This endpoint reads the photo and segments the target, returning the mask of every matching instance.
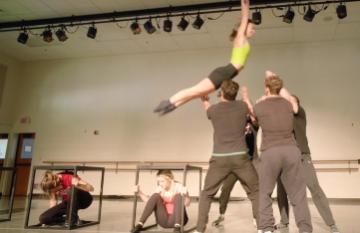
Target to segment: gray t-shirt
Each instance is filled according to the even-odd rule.
[[[249,111],[247,106],[245,102],[241,101],[230,101],[228,102],[220,102],[216,104],[211,106],[207,111],[207,115],[211,122],[213,126],[214,131],[213,138],[214,143],[213,148],[213,154],[223,154],[241,152],[248,152],[247,146],[245,140],[245,127],[246,123],[247,115]]]
[[[298,146],[300,150],[303,154],[310,154],[310,149],[308,145],[308,142],[306,134],[306,125],[307,123],[305,110],[300,106],[299,107],[298,113],[294,115],[294,132],[296,141]]]
[[[262,129],[262,138],[261,151],[268,149],[275,146],[288,145],[296,145],[293,132],[294,122],[293,124],[294,115],[292,107],[290,103],[284,98],[279,96],[280,97],[271,97],[257,103],[254,108],[255,114],[258,120],[259,125]]]

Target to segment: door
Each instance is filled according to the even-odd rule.
[[[16,190],[15,195],[18,196],[25,196],[27,195],[27,191],[30,173],[33,153],[34,148],[35,134],[33,133],[28,133],[24,134],[19,134],[18,143],[16,151],[15,168],[16,166],[17,171]]]

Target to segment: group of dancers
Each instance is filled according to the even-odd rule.
[[[197,222],[195,233],[205,232],[211,203],[218,190],[222,187],[222,194],[220,198],[220,217],[213,222],[214,227],[218,225],[223,221],[227,203],[232,189],[238,179],[251,202],[254,225],[259,233],[269,233],[282,228],[287,228],[289,224],[289,209],[288,198],[293,209],[296,223],[300,233],[309,233],[313,231],[306,193],[306,186],[310,190],[314,203],[322,217],[332,233],[339,233],[330,209],[328,200],[320,186],[317,179],[315,169],[312,163],[306,135],[306,116],[305,111],[300,105],[299,99],[284,88],[283,80],[276,73],[266,70],[264,83],[265,93],[253,106],[246,88],[242,88],[232,79],[244,68],[251,49],[249,40],[255,33],[255,26],[249,18],[250,10],[250,0],[241,0],[241,24],[232,32],[230,39],[234,42],[230,64],[217,68],[207,77],[194,86],[181,90],[167,100],[163,101],[153,110],[161,115],[167,114],[189,101],[197,98],[201,99],[208,118],[211,122],[214,130],[213,142],[213,149],[205,182],[200,198]],[[157,224],[165,228],[173,228],[175,232],[181,232],[181,213],[184,209],[184,225],[188,222],[186,207],[191,203],[187,188],[175,180],[171,170],[160,170],[157,174],[157,186],[154,192],[150,195],[145,194],[139,185],[134,192],[146,203],[144,210],[139,220],[132,230],[133,233],[141,232],[148,217],[154,212]],[[90,184],[71,174],[58,174],[46,173],[41,184],[42,189],[49,194],[51,208],[40,216],[40,223],[47,224],[62,221],[69,208],[67,188],[75,185],[76,191],[75,206],[72,221],[79,221],[77,211],[88,207],[92,201],[92,196],[88,193],[94,189]],[[276,225],[273,213],[271,196],[277,183],[277,196],[281,219]],[[246,136],[250,133],[255,136],[259,126],[262,130],[261,151],[260,159],[257,153],[256,139],[246,143]],[[220,102],[211,105],[208,95],[219,89]],[[56,197],[59,193],[65,197],[60,204],[55,203]],[[237,100],[237,96],[240,91],[243,100]]]
[[[230,39],[234,42],[230,64],[217,68],[207,77],[194,86],[181,90],[167,100],[162,101],[153,111],[162,115],[167,114],[190,100],[201,98],[208,117],[212,124],[214,131],[214,145],[204,186],[200,199],[196,232],[205,232],[211,200],[222,185],[223,199],[228,199],[229,190],[233,187],[235,178],[240,181],[252,204],[254,221],[258,231],[268,233],[281,228],[288,227],[289,221],[288,216],[289,212],[288,197],[293,208],[297,226],[300,233],[312,232],[311,219],[306,196],[306,186],[310,189],[314,202],[325,222],[333,233],[339,232],[332,215],[328,201],[317,180],[315,169],[312,163],[306,135],[306,116],[305,111],[300,105],[299,99],[286,90],[280,77],[272,71],[265,71],[265,93],[253,107],[246,87],[241,90],[242,100],[237,102],[236,97],[239,90],[239,85],[231,80],[244,68],[251,49],[249,40],[255,33],[255,26],[249,18],[250,12],[250,0],[241,0],[241,22],[239,27],[233,30]],[[246,120],[249,115],[254,126],[262,128],[261,159],[255,158],[251,164],[248,154],[249,150],[245,142],[245,134]],[[273,215],[271,194],[278,183],[278,202],[281,215],[281,222],[276,225]],[[210,104],[208,95],[221,87],[220,102],[214,105]],[[220,215],[214,225],[222,221],[225,210],[224,205],[220,205]]]

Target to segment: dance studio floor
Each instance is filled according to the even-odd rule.
[[[103,203],[101,224],[73,230],[72,232],[106,233],[117,232],[115,233],[125,232],[129,232],[132,215],[132,210],[133,202],[130,200],[105,200]],[[255,233],[257,232],[252,224],[252,217],[250,201],[232,201],[229,204],[225,219],[223,226],[217,228],[213,227],[209,224],[206,232],[211,233]],[[342,233],[360,233],[360,202],[342,202],[338,201],[335,203],[330,203],[338,226]],[[17,200],[15,204],[15,212],[10,222],[0,222],[0,232],[3,233],[43,232],[41,233],[54,232],[59,232],[55,230],[48,230],[44,229],[38,230],[27,230],[23,229],[25,213],[19,209],[24,205],[24,200]],[[314,233],[325,233],[329,232],[328,228],[324,223],[316,210],[314,205],[310,202],[310,210],[311,210]],[[35,223],[39,213],[45,209],[48,202],[45,200],[36,200],[32,203],[34,207],[32,211],[30,222]],[[96,218],[96,213],[97,201],[95,201],[90,210],[81,211],[79,215],[81,219],[87,220]],[[193,226],[196,222],[197,207],[198,203],[194,202],[188,209],[190,220],[187,226]],[[218,215],[218,204],[214,202],[211,209],[210,215],[210,222],[216,219]],[[283,232],[296,233],[297,231],[293,217],[291,217],[291,225],[289,231],[280,231]],[[279,219],[276,203],[273,204],[276,219]],[[154,232],[162,232],[162,229],[153,229]],[[143,204],[140,203],[138,210],[142,210]],[[149,219],[148,222],[152,223],[154,219]],[[170,229],[165,232],[172,232]]]

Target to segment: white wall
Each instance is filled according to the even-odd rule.
[[[17,132],[32,131],[36,132],[36,139],[34,165],[46,160],[146,160],[207,161],[212,148],[212,130],[199,101],[193,101],[169,115],[161,118],[151,112],[159,101],[168,97],[181,88],[194,84],[216,67],[225,64],[229,60],[230,48],[161,53],[135,54],[120,56],[31,62],[23,63],[21,67],[21,82],[18,93],[20,99],[14,119],[26,116],[31,116],[31,124],[20,124],[16,122],[13,129]],[[272,69],[282,76],[288,89],[299,96],[308,116],[308,134],[313,159],[360,159],[360,110],[358,106],[360,81],[358,72],[360,48],[360,41],[333,41],[298,44],[287,44],[254,46],[247,67],[235,80],[248,86],[254,100],[262,95],[264,74],[265,69]],[[347,174],[322,173],[318,175],[328,197],[360,198],[359,173]],[[132,174],[121,175],[110,172],[106,177],[105,194],[131,194]],[[243,192],[237,189],[236,194],[243,196]],[[94,135],[93,130],[99,130],[100,135]],[[126,180],[119,184],[119,179]],[[214,94],[212,100],[217,100]]]

